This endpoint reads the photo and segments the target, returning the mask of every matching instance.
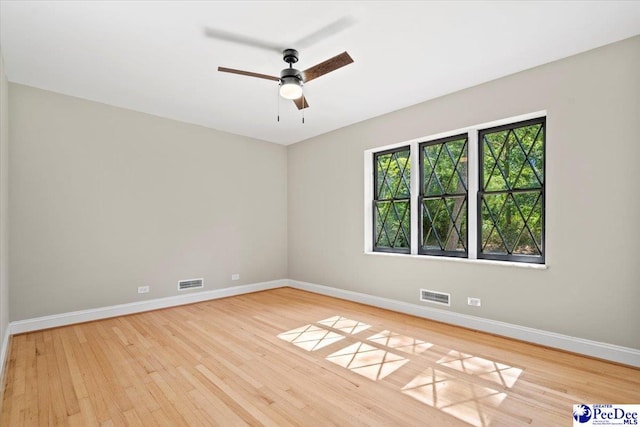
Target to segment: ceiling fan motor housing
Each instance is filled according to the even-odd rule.
[[[281,82],[290,81],[293,79],[295,79],[302,83],[302,73],[298,70],[294,68],[286,68],[281,71]]]

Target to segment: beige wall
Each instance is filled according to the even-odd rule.
[[[11,255],[11,319],[15,320],[175,295],[178,279],[205,278],[205,290],[285,278],[287,274],[286,147],[10,83],[11,134],[10,173]],[[150,294],[137,295],[137,286],[151,285]],[[233,283],[229,276],[239,272],[241,280]]]
[[[9,138],[8,95],[8,83],[5,75],[3,58],[0,51],[0,344],[4,338],[9,321],[9,260],[8,251],[9,247],[8,224],[8,163]]]
[[[288,159],[289,278],[418,304],[420,287],[452,293],[452,311],[598,341],[640,349],[640,246],[640,200],[637,182],[640,152],[640,36],[488,83],[338,130],[289,147]],[[540,110],[547,110],[547,270],[371,255],[363,255],[363,150]],[[466,296],[482,297],[482,308],[466,306]]]

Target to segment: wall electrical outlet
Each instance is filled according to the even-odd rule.
[[[473,306],[480,307],[481,305],[481,299],[479,298],[468,297],[468,304],[469,306]]]
[[[240,279],[240,275],[238,274],[232,274],[231,276],[231,280],[235,281]]]
[[[137,288],[138,292],[138,294],[148,293],[150,290],[150,286],[141,286]]]

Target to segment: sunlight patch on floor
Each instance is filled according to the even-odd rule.
[[[305,326],[279,334],[278,338],[293,344],[308,351],[314,351],[322,348],[340,340],[344,339],[344,336],[328,330],[312,325],[305,325]]]
[[[360,322],[356,320],[349,319],[341,316],[333,316],[333,317],[320,321],[317,323],[336,329],[340,330],[349,334],[356,334],[371,327],[370,325]]]
[[[366,342],[342,343],[347,346],[327,356],[326,360],[374,381],[383,379],[401,368],[410,361],[417,362],[421,360],[432,365],[416,376],[399,391],[422,403],[442,411],[472,425],[484,427],[490,425],[499,407],[507,396],[505,390],[514,386],[524,370],[506,364],[454,350],[445,349],[446,355],[442,356],[442,349],[431,343],[387,330],[383,330],[368,337]],[[340,316],[335,316],[277,335],[281,339],[309,351],[314,351],[339,341],[352,335],[369,329],[372,325]],[[497,390],[486,386],[479,379],[496,384]],[[395,351],[403,352],[405,356],[397,355]]]
[[[410,360],[400,356],[361,342],[357,342],[328,356],[326,359],[353,372],[375,381],[384,378],[398,369]]]
[[[489,426],[491,419],[485,408],[497,408],[507,396],[504,392],[470,383],[432,368],[427,368],[401,389],[403,393],[425,404],[441,410],[461,420],[476,426]]]
[[[447,355],[436,362],[440,365],[448,367],[467,374],[476,376],[488,380],[505,387],[511,388],[517,381],[522,372],[522,369],[517,368],[490,360],[460,352],[452,349]]]
[[[418,354],[422,353],[431,347],[433,344],[410,337],[402,335],[386,330],[368,338],[367,340],[386,346],[395,350],[399,350],[411,354]]]

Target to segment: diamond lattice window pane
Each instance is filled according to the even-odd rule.
[[[533,192],[517,193],[513,195],[514,204],[518,211],[518,222],[522,225],[519,236],[513,247],[513,254],[532,255],[541,255],[542,239],[542,194],[538,191],[531,191]]]
[[[395,152],[376,156],[376,200],[386,200],[409,197],[410,193],[410,162],[409,149],[403,151]]]
[[[423,192],[425,196],[434,196],[448,194],[459,194],[467,191],[467,141],[466,137],[463,137],[441,143],[424,145],[422,149],[423,175]]]
[[[503,253],[521,255],[541,255],[542,231],[542,208],[540,191],[513,194],[505,193],[487,195],[483,196],[482,213],[482,251],[490,253]]]
[[[467,233],[467,204],[466,195],[454,197],[433,199],[427,199],[423,201],[423,239],[422,244],[424,249],[430,249],[450,251],[466,251]]]
[[[540,124],[536,126],[528,126],[516,129],[514,131],[521,149],[518,152],[518,157],[522,162],[521,169],[513,186],[519,189],[538,188],[543,185],[544,178],[543,174],[544,168],[543,149],[544,129]]]
[[[442,150],[442,146],[440,143],[435,145],[429,145],[424,147],[422,152],[423,158],[423,190],[425,195],[440,195],[444,194],[444,187],[437,174],[437,166]]]
[[[484,171],[483,186],[486,191],[495,191],[508,189],[506,175],[502,168],[504,163],[499,160],[503,155],[503,151],[505,147],[505,141],[507,140],[509,131],[503,131],[485,135],[483,139],[484,149],[483,167]]]
[[[504,190],[538,188],[542,186],[544,181],[543,173],[544,169],[543,154],[544,128],[540,124],[485,134],[483,138],[483,181],[484,191],[497,191]]]
[[[375,204],[376,242],[376,247],[397,248],[410,248],[410,202],[408,201],[399,201],[377,202]]]

